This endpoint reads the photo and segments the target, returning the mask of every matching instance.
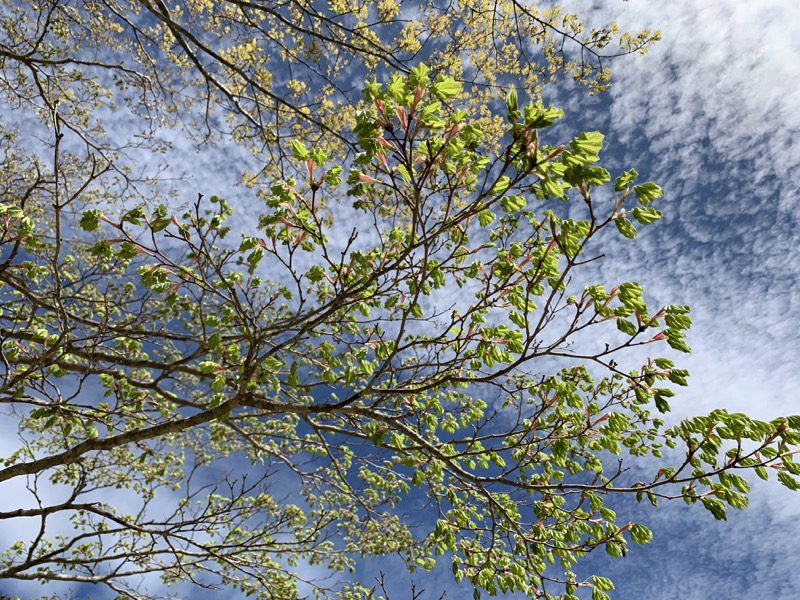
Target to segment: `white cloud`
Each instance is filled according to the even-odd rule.
[[[800,156],[795,140],[800,127],[800,34],[800,4],[786,0],[759,2],[718,1],[699,3],[682,0],[654,4],[632,0],[627,3],[575,3],[568,6],[592,15],[594,25],[617,17],[623,29],[662,28],[665,37],[647,57],[626,59],[613,63],[615,83],[606,102],[569,99],[574,111],[584,110],[580,126],[605,130],[609,150],[626,168],[633,167],[665,187],[665,223],[653,227],[633,244],[611,244],[599,274],[605,279],[637,278],[659,301],[691,304],[695,325],[689,335],[694,354],[680,362],[691,371],[690,387],[673,400],[674,414],[700,414],[720,406],[764,419],[800,412],[800,355],[796,340],[800,311],[799,207],[796,178]],[[800,562],[791,549],[799,533],[797,496],[772,483],[755,486],[750,509],[732,516],[730,522],[718,524],[704,511],[675,508],[644,513],[658,531],[651,549],[633,549],[627,560],[613,563],[612,573],[622,589],[617,598],[797,597],[800,592]]]

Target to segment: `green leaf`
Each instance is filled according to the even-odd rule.
[[[419,112],[421,121],[425,121],[427,118],[436,116],[440,111],[442,106],[441,102],[430,102],[421,109],[420,114]]]
[[[501,206],[504,212],[510,213],[517,212],[524,208],[526,206],[526,202],[524,198],[520,196],[516,195],[509,195],[502,198],[501,202]]]
[[[407,169],[404,165],[397,165],[395,168],[397,172],[401,175],[401,177],[406,184],[411,184],[411,177]]]
[[[133,225],[138,226],[141,224],[141,219],[145,218],[145,213],[143,207],[136,207],[128,212],[123,218],[122,220],[126,221]]]
[[[386,92],[396,103],[404,105],[406,93],[406,83],[403,77],[395,73],[390,77],[390,81],[386,86]]]
[[[630,420],[628,416],[622,413],[613,412],[608,414],[608,428],[615,433],[622,433],[630,426]]]
[[[440,74],[432,88],[433,94],[440,100],[451,98],[462,91],[462,84],[451,77],[442,75]]]
[[[204,374],[209,374],[211,373],[220,366],[214,361],[201,361],[198,365],[199,370]]]
[[[689,373],[687,370],[673,368],[669,372],[668,379],[673,383],[683,386],[687,386],[688,384],[687,377],[688,379]]]
[[[307,271],[305,276],[310,282],[315,283],[320,281],[325,275],[325,268],[319,265],[314,265]]]
[[[273,373],[277,372],[284,367],[284,362],[281,360],[273,356],[266,358],[262,360],[262,364],[268,372]]]
[[[610,181],[610,173],[605,169],[601,167],[588,167],[581,170],[581,177],[584,182],[592,186],[600,186]]]
[[[678,351],[686,353],[690,353],[691,349],[685,341],[685,336],[683,332],[672,328],[662,330],[669,346]]]
[[[478,213],[478,217],[479,223],[482,227],[485,227],[492,223],[495,219],[495,214],[488,210],[483,210]]]
[[[88,231],[94,231],[98,226],[100,217],[104,215],[100,209],[90,209],[85,211],[84,211],[80,220],[80,225],[83,230]]]
[[[654,395],[654,402],[658,411],[664,413],[670,412],[671,408],[668,402],[663,396],[659,395]]]
[[[415,67],[411,69],[408,78],[408,83],[412,86],[416,87],[417,86],[424,88],[428,87],[430,80],[429,74],[430,70],[426,64],[421,62]]]
[[[629,239],[635,238],[637,234],[635,227],[628,220],[623,217],[619,217],[613,220],[619,232],[625,237]]]
[[[566,198],[566,195],[564,191],[564,187],[561,182],[552,178],[543,178],[540,183],[542,190],[546,196],[557,198],[562,200]]]
[[[416,470],[412,477],[411,482],[415,487],[419,487],[423,483],[424,479],[424,473],[420,470]]]
[[[172,223],[171,219],[165,217],[161,218],[158,218],[151,222],[151,229],[154,233],[157,232],[162,231],[168,227]]]
[[[324,150],[318,148],[314,148],[310,154],[311,158],[316,165],[322,167],[328,161],[328,157]]]
[[[214,392],[220,392],[224,389],[226,385],[226,381],[223,375],[220,374],[215,377],[211,384],[211,387]]]
[[[651,207],[646,208],[636,207],[632,209],[631,213],[638,222],[642,224],[649,224],[661,218],[663,213]]]
[[[24,214],[23,210],[17,206],[0,203],[0,216],[7,217],[13,219],[22,217]]]
[[[633,524],[630,529],[631,539],[636,543],[641,545],[649,543],[652,539],[652,532],[646,527],[642,525],[638,524]]]
[[[604,138],[602,133],[595,131],[593,132],[585,132],[574,138],[570,144],[573,153],[585,161],[584,164],[589,164],[597,161],[599,158],[598,154],[602,148],[602,142]]]
[[[622,332],[630,336],[634,336],[637,332],[637,328],[635,324],[631,322],[624,318],[621,317],[616,319],[616,324],[618,329]]]
[[[342,167],[339,165],[334,165],[328,169],[322,179],[329,185],[334,186],[339,185],[342,181],[341,175],[342,171]]]
[[[563,117],[564,113],[561,109],[550,107],[544,108],[540,101],[527,105],[524,110],[526,124],[538,129],[549,127],[557,120]]]
[[[365,82],[365,86],[362,90],[362,95],[367,103],[372,103],[377,98],[381,98],[381,86],[373,78],[373,80]]]
[[[619,176],[617,178],[615,182],[615,191],[620,192],[629,187],[631,183],[633,183],[638,176],[636,169],[631,169],[631,170],[624,172]]]
[[[683,330],[689,329],[692,323],[691,318],[685,314],[677,313],[667,309],[667,313],[665,316],[665,322],[667,326],[674,329]]]
[[[221,344],[221,337],[219,332],[214,332],[209,336],[208,341],[208,346],[211,351],[216,351],[220,348]]]
[[[647,313],[647,308],[645,303],[642,298],[643,290],[641,286],[636,282],[623,282],[618,287],[618,297],[621,303],[626,307],[642,315]]]
[[[780,470],[777,474],[777,478],[781,483],[783,485],[789,489],[795,491],[800,490],[800,482],[788,473]]]
[[[604,592],[609,591],[615,589],[613,582],[611,580],[604,577],[594,575],[592,578],[592,583],[594,588]]]
[[[703,497],[701,500],[704,507],[713,514],[714,518],[718,520],[727,520],[727,517],[724,504],[718,499],[710,497]]]
[[[246,260],[249,266],[248,271],[252,274],[260,261],[261,261],[264,255],[264,249],[259,246],[254,249],[247,257]]]
[[[509,187],[510,183],[510,178],[507,176],[501,176],[495,183],[491,189],[490,193],[499,195],[505,191]]]
[[[634,187],[634,192],[640,203],[644,206],[657,199],[663,195],[663,189],[651,181]]]
[[[291,146],[292,153],[295,159],[302,161],[307,160],[311,155],[309,151],[303,143],[297,140],[292,140],[290,144]]]

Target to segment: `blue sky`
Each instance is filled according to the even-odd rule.
[[[581,114],[581,126],[605,132],[607,152],[665,187],[664,222],[643,232],[636,244],[622,246],[603,263],[610,278],[626,270],[661,301],[690,304],[694,323],[689,339],[694,354],[680,361],[691,373],[690,384],[672,401],[673,417],[704,413],[718,406],[764,418],[800,413],[800,351],[797,342],[800,302],[799,274],[800,206],[796,173],[800,164],[800,148],[795,144],[800,128],[800,5],[791,1],[744,2],[735,0],[702,2],[676,0],[657,4],[633,0],[629,2],[577,2],[577,10],[618,19],[623,29],[645,26],[662,28],[665,37],[647,57],[614,63],[615,84],[606,97],[593,102],[570,93],[561,104],[570,115]],[[729,522],[717,522],[706,511],[688,510],[681,501],[656,510],[640,509],[655,535],[651,546],[633,548],[624,561],[609,561],[598,555],[591,562],[616,582],[620,599],[647,598],[658,600],[719,597],[800,598],[800,504],[796,495],[772,482],[754,486],[748,510],[729,513]]]
[[[616,17],[623,29],[661,28],[665,37],[646,58],[632,57],[613,62],[614,86],[607,94],[593,99],[567,85],[548,91],[545,99],[567,111],[564,136],[595,128],[606,135],[604,158],[614,166],[637,169],[645,180],[657,181],[665,190],[663,222],[644,230],[635,244],[611,244],[604,249],[609,257],[598,268],[596,277],[608,283],[636,278],[658,303],[690,304],[694,323],[689,340],[694,353],[680,362],[693,376],[672,403],[674,419],[723,407],[764,419],[800,412],[800,350],[796,349],[800,317],[800,203],[796,173],[800,167],[800,151],[794,142],[800,132],[800,5],[794,0],[724,0],[651,2],[609,0],[566,3],[597,24]],[[728,522],[719,522],[699,507],[688,508],[681,502],[665,503],[657,510],[633,505],[625,517],[650,525],[655,540],[648,547],[633,547],[625,559],[615,561],[598,553],[579,572],[598,572],[615,580],[618,600],[645,598],[657,600],[721,597],[800,598],[800,503],[798,497],[772,481],[754,486],[747,511],[729,513]],[[173,168],[192,177],[188,196],[238,179],[235,165],[220,165],[217,154],[201,155],[177,141]],[[418,582],[436,598],[448,579],[437,572]],[[196,598],[231,598],[231,593],[192,595]],[[75,589],[76,598],[104,595]],[[223,194],[234,200],[237,191]],[[461,597],[455,589],[448,597]]]

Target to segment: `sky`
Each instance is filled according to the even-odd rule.
[[[681,390],[672,403],[674,417],[706,413],[719,406],[763,419],[800,412],[800,351],[796,345],[800,315],[800,209],[796,172],[800,166],[800,85],[800,5],[792,0],[756,2],[672,0],[655,5],[641,0],[625,2],[576,2],[568,5],[600,22],[616,17],[624,31],[642,27],[661,28],[664,38],[646,57],[613,62],[614,85],[606,96],[592,101],[573,93],[556,98],[570,115],[580,114],[580,126],[605,132],[607,151],[626,168],[632,166],[665,189],[663,224],[644,230],[635,244],[619,245],[602,265],[610,279],[626,270],[663,303],[690,304],[694,324],[688,336],[693,353],[679,362],[691,372],[690,387]],[[716,522],[708,512],[676,503],[653,510],[641,509],[655,536],[649,547],[633,547],[625,560],[610,561],[598,556],[591,562],[617,583],[616,598],[687,599],[717,597],[800,598],[800,503],[797,496],[772,481],[753,486],[748,510],[729,512],[728,522]]]
[[[635,244],[609,244],[597,276],[609,282],[637,279],[657,304],[689,304],[694,323],[688,338],[694,352],[679,363],[691,373],[690,384],[672,401],[674,419],[722,407],[763,419],[800,412],[800,352],[796,347],[800,320],[800,204],[796,174],[800,168],[800,151],[794,142],[800,132],[800,4],[794,0],[671,0],[664,2],[607,0],[564,3],[597,24],[616,17],[622,29],[661,28],[664,39],[645,57],[631,57],[612,62],[614,87],[600,97],[590,98],[566,85],[546,92],[546,99],[568,112],[562,131],[601,130],[606,136],[604,160],[623,168],[636,167],[643,180],[654,180],[666,190],[660,208],[666,216],[660,224],[646,228]],[[649,525],[655,536],[649,547],[634,546],[624,560],[612,560],[603,554],[591,557],[582,570],[610,576],[618,588],[613,598],[665,600],[719,597],[800,598],[800,500],[775,482],[758,482],[751,493],[749,509],[729,512],[727,523],[717,521],[700,507],[687,507],[679,501],[658,508],[624,506],[630,518]],[[432,590],[446,581],[437,574]],[[197,174],[198,187],[206,182]],[[455,589],[448,597],[461,597]]]

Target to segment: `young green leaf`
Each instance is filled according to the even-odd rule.
[[[635,180],[638,176],[636,169],[632,169],[622,173],[620,176],[618,176],[615,182],[615,192],[621,192],[629,187]]]
[[[651,202],[659,198],[663,195],[663,189],[651,181],[634,187],[634,192],[636,197],[643,206],[647,206]]]

